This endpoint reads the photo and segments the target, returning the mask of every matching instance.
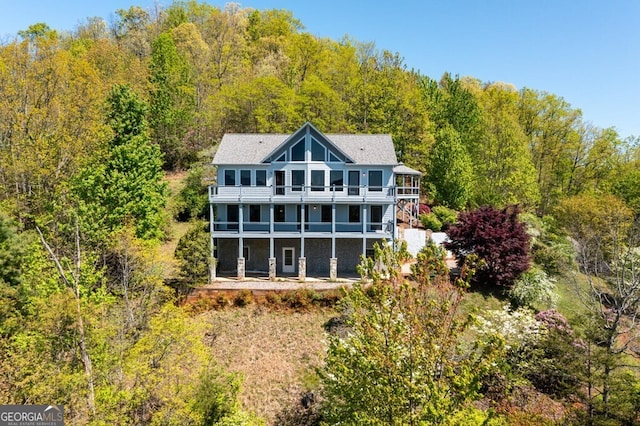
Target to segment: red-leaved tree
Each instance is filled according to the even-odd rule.
[[[500,210],[489,206],[485,206],[473,211],[460,213],[456,224],[447,231],[450,242],[445,243],[445,247],[457,256],[458,265],[462,265],[466,256],[473,253],[477,255],[479,259],[484,261],[484,265],[477,270],[473,284],[479,287],[510,287],[521,274],[529,268],[530,262],[529,250],[530,246],[529,237],[524,224],[518,220],[519,208],[515,206],[510,206]]]

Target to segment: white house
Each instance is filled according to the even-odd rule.
[[[209,187],[212,248],[219,272],[243,279],[247,272],[267,273],[271,279],[283,275],[305,279],[306,275],[325,276],[335,280],[338,274],[354,274],[361,254],[367,255],[375,242],[382,239],[393,240],[397,237],[397,219],[401,208],[404,216],[408,206],[418,206],[420,173],[398,163],[390,135],[324,134],[307,122],[293,134],[225,134],[213,159],[213,165],[217,167],[217,184]]]

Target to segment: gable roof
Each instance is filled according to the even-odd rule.
[[[309,126],[340,150],[356,164],[387,165],[394,165],[398,164],[391,136],[387,134],[324,134],[318,131],[309,122],[292,134],[241,134],[233,133],[224,135],[213,160],[213,164],[217,165],[232,164],[260,164],[274,152],[290,141],[293,135],[299,134],[302,129]]]
[[[402,163],[399,163],[398,165],[393,168],[393,172],[397,175],[422,175],[422,172],[416,170],[408,167]]]

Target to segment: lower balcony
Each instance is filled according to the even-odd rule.
[[[393,233],[393,222],[369,222],[363,225],[362,222],[335,222],[335,229],[333,223],[325,222],[308,222],[302,223],[297,221],[295,222],[273,222],[273,234],[280,234],[302,233],[304,228],[304,232],[312,233],[333,234],[331,233],[342,234],[349,233],[354,234],[377,233],[391,236]],[[243,222],[241,225],[239,222],[213,221],[213,228],[214,234],[238,234],[242,231],[243,234],[271,234],[271,224],[268,222]]]

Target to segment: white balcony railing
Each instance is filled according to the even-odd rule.
[[[405,196],[419,196],[419,189],[412,187],[379,186],[375,187],[365,186],[314,186],[310,185],[296,186],[223,186],[211,185],[209,189],[209,197],[211,202],[222,201],[274,201],[301,200],[314,199],[330,201],[351,200],[369,201],[374,200],[388,200],[394,198],[396,194],[400,197]]]
[[[214,221],[213,226],[214,233],[234,234],[245,233],[267,234],[270,233],[271,225],[267,222],[255,222],[245,221],[241,224],[236,221]],[[288,222],[273,222],[273,231],[276,233],[301,233],[303,224],[299,221],[290,221]],[[368,233],[389,234],[393,232],[393,222],[368,222],[364,224],[364,232]],[[304,223],[304,231],[310,233],[332,233],[332,222],[321,222],[309,221]],[[362,222],[336,222],[334,225],[336,233],[363,233],[363,226]]]

